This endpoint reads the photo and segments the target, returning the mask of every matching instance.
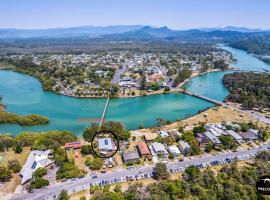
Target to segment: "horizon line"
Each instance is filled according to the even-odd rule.
[[[147,25],[141,24],[119,24],[117,25],[80,25],[76,26],[70,25],[72,26],[56,27],[37,28],[31,28],[29,27],[25,28],[7,27],[0,27],[0,29],[5,29],[24,30],[44,30],[55,29],[59,29],[78,28],[89,27],[98,28],[102,28],[120,26],[144,26],[142,27],[149,26],[154,28],[158,28],[167,27],[172,30],[177,30],[181,31],[181,30],[200,29],[221,29],[230,27],[235,28],[239,28],[254,29],[258,29],[263,31],[268,30],[270,29],[270,28],[249,27],[247,26],[228,25],[224,26],[216,26],[210,27],[212,26],[207,27],[201,26],[203,27],[196,27],[178,28],[172,28],[166,25],[162,26]]]

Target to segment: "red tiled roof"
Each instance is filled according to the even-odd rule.
[[[65,143],[65,148],[81,148],[82,146],[81,142],[77,141],[75,142]]]
[[[142,155],[150,154],[149,150],[145,142],[139,142],[137,145],[137,146],[139,150]]]

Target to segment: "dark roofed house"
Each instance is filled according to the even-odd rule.
[[[68,149],[80,149],[82,146],[81,142],[77,141],[73,142],[67,143],[65,143],[65,148]]]
[[[199,142],[199,146],[202,148],[203,148],[208,144],[209,140],[209,138],[205,136],[205,135],[201,133],[197,133],[196,136],[197,141]]]
[[[133,163],[139,161],[140,158],[138,153],[137,150],[133,150],[135,151],[123,153],[123,159],[124,163]]]
[[[252,140],[257,140],[258,139],[258,135],[257,135],[250,131],[246,131],[248,132],[240,132],[238,133],[243,139],[247,141]]]
[[[140,142],[137,144],[137,148],[139,153],[141,157],[148,156],[150,155],[150,152],[145,142]]]

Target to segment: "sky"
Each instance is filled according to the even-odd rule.
[[[144,25],[151,25],[159,27],[163,26],[167,26],[174,29],[184,29],[204,27],[213,27],[236,26],[255,28],[270,29],[270,0],[0,0],[0,28],[11,28],[26,29],[72,27],[90,25],[102,26],[111,25],[133,25],[137,24]]]

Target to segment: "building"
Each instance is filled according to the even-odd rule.
[[[234,131],[232,130],[227,130],[228,135],[232,136],[233,138],[236,142],[241,143],[243,142],[243,138],[238,134]]]
[[[123,159],[124,163],[134,163],[138,161],[139,161],[140,158],[138,153],[137,150],[133,150],[135,151],[123,153]]]
[[[150,155],[150,152],[145,142],[139,142],[137,145],[137,149],[141,157],[145,157]]]
[[[169,136],[169,134],[165,131],[159,131],[160,136],[163,138],[165,138]]]
[[[98,141],[98,147],[100,151],[111,151],[115,149],[115,148],[112,142],[111,138],[99,138]]]
[[[155,153],[155,154],[159,154],[164,156],[168,155],[168,153],[165,147],[162,143],[155,142],[150,146],[152,146]]]
[[[259,131],[255,129],[250,129],[247,131],[254,133],[254,134],[259,136]]]
[[[174,154],[175,157],[178,156],[182,155],[181,154],[180,150],[179,149],[176,145],[172,145],[168,147],[168,149],[169,153]]]
[[[215,144],[221,144],[221,141],[214,135],[209,131],[207,131],[203,134],[208,138]]]
[[[159,135],[156,133],[146,133],[144,136],[146,142],[151,142]]]
[[[200,148],[205,148],[205,147],[208,143],[209,142],[209,138],[205,136],[205,135],[201,133],[197,133],[196,136],[196,140],[198,141]]]
[[[65,144],[65,148],[66,150],[73,149],[80,149],[82,146],[81,142],[77,141],[74,142],[66,143]]]
[[[248,132],[240,132],[238,133],[245,141],[256,140],[259,138],[258,135],[257,135],[250,131],[246,131]]]
[[[32,177],[32,175],[38,168],[43,167],[47,167],[53,163],[53,161],[49,159],[48,158],[49,154],[51,153],[50,150],[45,151],[41,151],[35,150],[36,151],[31,151],[28,157],[26,162],[22,168],[20,172],[20,176],[22,177],[21,185],[22,185],[28,182]]]
[[[182,153],[186,154],[190,152],[191,151],[191,147],[190,146],[187,142],[181,140],[178,142],[178,146],[179,148],[182,152]]]

